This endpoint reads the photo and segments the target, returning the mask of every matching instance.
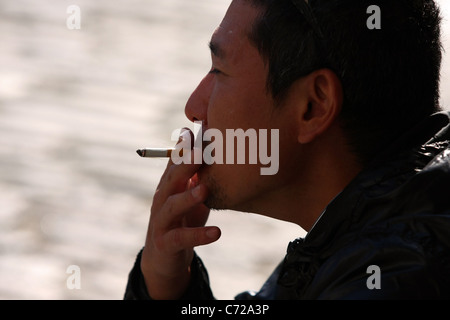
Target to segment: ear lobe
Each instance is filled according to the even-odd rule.
[[[307,106],[302,111],[299,115],[300,117],[299,122],[298,141],[303,144],[309,143],[322,134],[333,124],[341,111],[343,100],[343,92],[341,82],[334,72],[328,69],[320,69],[308,75],[305,83],[308,100]]]

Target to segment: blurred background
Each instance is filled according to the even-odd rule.
[[[118,0],[114,1],[62,0],[0,0],[0,299],[122,299],[128,276],[136,255],[144,243],[152,196],[167,162],[160,159],[139,159],[134,150],[146,146],[171,146],[170,134],[177,128],[193,126],[184,118],[184,105],[190,94],[210,67],[210,55],[207,45],[212,33],[222,19],[231,0]],[[228,211],[211,214],[210,224],[220,226],[223,236],[216,244],[196,249],[208,268],[215,296],[220,299],[232,299],[237,293],[249,289],[257,290],[284,256],[288,242],[305,234],[298,226],[249,214]],[[447,51],[442,72],[442,105],[450,110],[450,0],[439,0],[444,16],[444,43]],[[81,29],[69,30],[65,21],[72,15],[66,11],[71,4],[81,8]],[[68,289],[68,266],[77,265],[81,270],[80,289]]]

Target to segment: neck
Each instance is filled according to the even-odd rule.
[[[356,176],[363,169],[358,163],[354,154],[347,149],[344,139],[337,133],[327,135],[310,144],[302,146],[302,154],[306,155],[300,161],[302,169],[298,170],[290,183],[285,185],[270,196],[260,208],[263,208],[260,213],[264,215],[298,224],[301,227],[306,231],[309,232],[327,206]]]

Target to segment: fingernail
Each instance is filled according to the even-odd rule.
[[[214,228],[210,229],[209,228],[206,232],[206,236],[211,239],[215,239],[219,237],[220,235],[220,231],[218,229]]]

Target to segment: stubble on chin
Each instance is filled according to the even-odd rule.
[[[216,179],[213,178],[215,177],[207,176],[207,184],[209,192],[208,191],[208,196],[204,203],[208,208],[215,210],[224,210],[228,209],[227,204],[228,203],[226,195],[223,189]]]

